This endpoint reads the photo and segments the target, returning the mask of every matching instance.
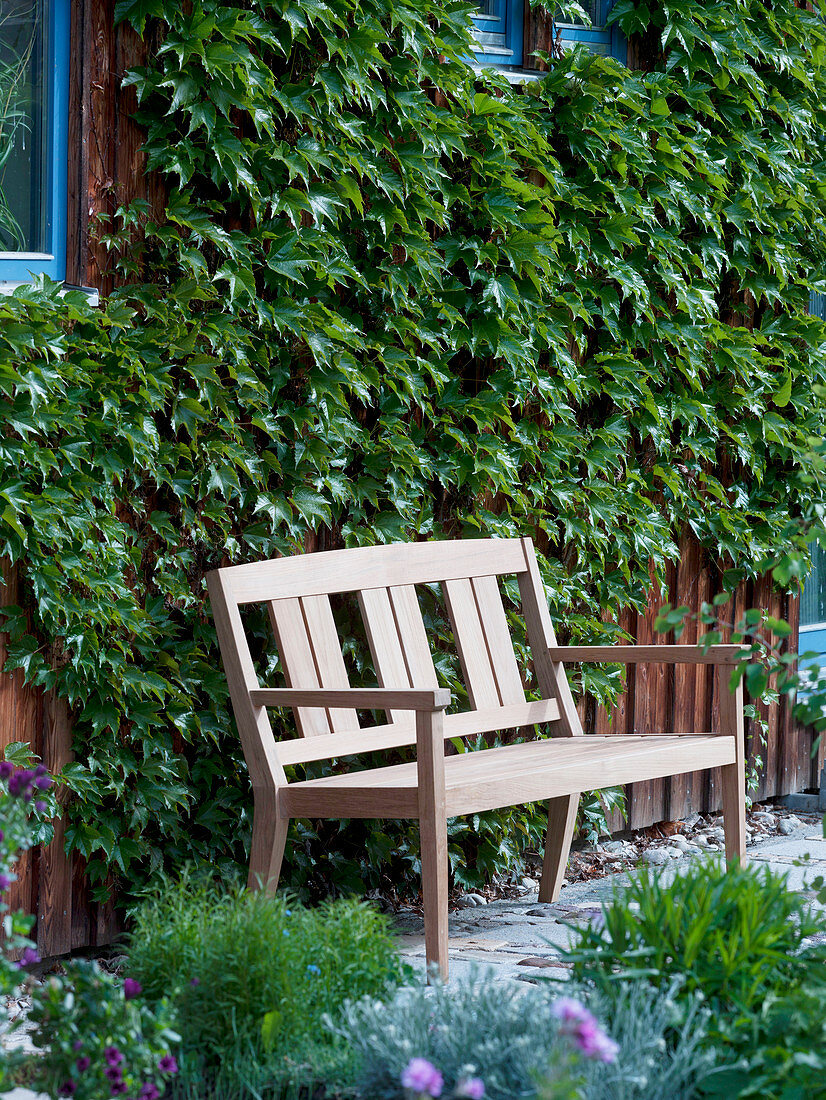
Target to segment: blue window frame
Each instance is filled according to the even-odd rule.
[[[0,7],[0,281],[24,282],[40,272],[63,281],[66,271],[68,156],[68,125],[70,0],[2,0]]]
[[[590,15],[590,27],[580,19],[570,20],[561,14],[554,20],[555,28],[555,39],[563,50],[578,44],[584,44],[594,53],[613,57],[625,64],[627,60],[627,42],[616,26],[606,26],[606,21],[614,0],[579,0],[581,7]]]
[[[523,57],[523,34],[524,0],[480,0],[478,14],[473,17],[476,38],[479,46],[476,56],[477,63],[502,67],[520,67],[527,61]],[[582,19],[570,20],[559,11],[553,22],[554,43],[557,50],[563,50],[582,43],[596,53],[614,57],[624,63],[628,60],[626,39],[616,27],[606,27],[606,20],[614,0],[580,0],[581,5],[591,18],[590,27]]]
[[[478,15],[473,17],[476,38],[479,44],[479,49],[475,56],[475,62],[486,65],[517,67],[523,65],[523,23],[524,7],[523,0],[480,0]]]

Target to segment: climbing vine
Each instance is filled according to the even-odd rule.
[[[727,581],[764,572],[789,521],[823,502],[823,485],[805,476],[802,456],[826,420],[812,383],[826,381],[824,324],[806,314],[810,290],[826,290],[825,35],[821,15],[787,0],[616,2],[612,15],[629,37],[656,44],[644,72],[578,50],[552,62],[549,74],[516,90],[500,75],[473,71],[466,0],[119,0],[116,16],[161,44],[149,64],[126,77],[137,93],[149,167],[168,189],[162,213],[139,201],[119,211],[104,233],[119,288],[99,307],[42,283],[0,300],[0,551],[21,568],[24,605],[3,610],[11,639],[8,666],[69,699],[75,724],[68,843],[84,855],[97,882],[111,872],[135,889],[146,877],[190,859],[235,868],[249,836],[249,786],[232,723],[202,577],[213,566],[281,553],[415,537],[531,534],[538,542],[555,615],[571,639],[604,639],[621,607],[644,608],[652,568],[661,576],[686,527],[731,568]],[[416,862],[407,830],[353,822],[329,845],[304,822],[293,837],[294,884],[375,882],[389,863],[398,881]],[[471,877],[510,858],[516,835],[535,836],[539,820],[527,811],[504,811],[455,826],[452,853],[457,872]],[[596,669],[581,688],[606,699],[617,681]]]

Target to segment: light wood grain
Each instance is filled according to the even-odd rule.
[[[329,707],[353,707],[385,710],[392,707],[413,711],[444,709],[450,704],[451,692],[445,688],[424,689],[420,688],[349,688],[333,689],[323,688],[301,689],[296,687],[280,688],[256,688],[248,693],[253,706],[292,707],[319,707],[325,704]]]
[[[350,686],[339,638],[328,595],[302,597],[300,601],[318,675],[321,688],[345,689]],[[330,707],[327,711],[331,732],[335,733],[358,728],[359,723],[355,709]],[[293,678],[292,684],[299,682]]]
[[[470,579],[460,579],[445,582],[443,586],[445,601],[451,621],[464,678],[471,704],[474,709],[489,708],[500,705],[500,699]]]
[[[437,687],[438,683],[432,655],[429,645],[415,588],[412,584],[392,585],[388,590],[392,610],[409,675],[411,687]]]
[[[400,543],[308,554],[230,567],[222,571],[231,598],[240,604],[287,598],[297,595],[316,595],[358,591],[371,588],[432,583],[477,576],[516,573],[524,568],[524,559],[519,540],[480,539],[445,542]]]
[[[299,686],[303,688],[322,688],[310,637],[300,598],[294,598],[268,602],[267,607],[278,651],[285,680],[288,686]],[[325,706],[313,707],[296,707],[295,719],[300,734],[304,737],[326,735],[331,732],[330,718]]]
[[[580,737],[583,731],[563,666],[552,659],[551,652],[556,646],[556,639],[533,545],[530,539],[522,539],[526,570],[518,576],[521,600],[536,674],[542,694],[557,701],[561,714],[555,731],[562,737]],[[574,831],[580,791],[588,785],[553,798],[549,804],[540,894],[543,900],[554,901],[558,898],[568,859]]]
[[[585,646],[551,647],[550,654],[552,660],[570,663],[579,662],[622,663],[650,663],[725,664],[734,665],[741,659],[743,647],[735,645],[714,645],[705,651],[698,646],[660,645],[610,646]]]
[[[491,576],[472,578],[471,583],[487,648],[500,703],[504,706],[521,703],[525,697],[524,687],[515,655],[505,612],[496,577]]]
[[[410,721],[364,728],[350,733],[332,734],[324,738],[300,738],[278,743],[277,750],[281,764],[288,765],[376,751],[415,744],[415,719],[412,712],[407,712]],[[481,711],[468,711],[445,715],[444,734],[446,739],[474,736],[478,734],[556,722],[559,716],[558,706],[554,700],[539,700]]]
[[[428,983],[437,977],[443,981],[448,980],[448,866],[443,715],[439,711],[420,712],[416,716],[417,759],[416,776],[422,872],[422,885],[425,928],[425,946]]]
[[[736,761],[721,767],[721,777],[726,856],[729,861],[742,861],[746,851],[746,823],[745,814],[746,802],[745,779],[745,734],[743,708],[743,688],[741,680],[734,692],[729,691],[729,671],[722,667],[715,670],[715,690],[719,696],[719,728],[721,737],[734,737]]]
[[[736,763],[734,738],[724,735],[672,738],[590,735],[579,739],[554,738],[544,741],[499,747],[445,758],[446,815],[453,816],[548,799],[566,800],[588,790]],[[414,818],[418,815],[417,764],[409,763],[292,783],[283,792],[282,812],[295,816],[318,816],[366,818]]]

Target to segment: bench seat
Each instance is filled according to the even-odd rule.
[[[590,735],[576,740],[560,738],[516,744],[445,757],[446,813],[450,816],[499,808],[597,789],[735,763],[736,754],[735,738],[723,735],[691,734],[658,736],[609,736]],[[292,817],[419,818],[417,764],[412,762],[291,783],[282,794],[283,810]]]

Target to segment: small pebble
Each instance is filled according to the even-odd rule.
[[[658,848],[651,848],[643,852],[642,861],[650,865],[662,865],[668,863],[671,857],[664,849]]]

